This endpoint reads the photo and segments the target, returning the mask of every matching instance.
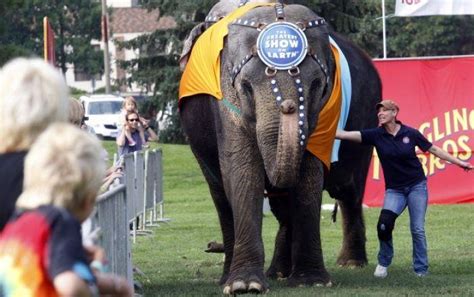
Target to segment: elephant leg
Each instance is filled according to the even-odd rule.
[[[192,150],[199,164],[209,186],[210,193],[217,211],[223,239],[225,258],[223,272],[220,281],[221,286],[227,280],[233,256],[234,236],[233,216],[231,207],[224,190],[220,167],[214,120],[212,116],[206,117],[202,115],[209,115],[210,106],[214,99],[208,96],[193,96],[197,98],[185,99],[182,104],[180,113],[183,129],[187,136]]]
[[[234,223],[234,239],[233,256],[228,279],[224,286],[224,294],[265,293],[268,289],[268,284],[263,272],[264,260],[264,253],[263,242],[261,234],[263,214],[262,210],[264,187],[264,175],[262,162],[257,153],[254,153],[259,151],[255,146],[248,144],[238,148],[235,144],[230,144],[223,153],[230,159],[222,167],[226,194],[231,200]]]
[[[326,189],[333,198],[337,199],[337,202],[340,207],[342,215],[342,219],[343,241],[341,250],[337,259],[337,264],[341,266],[354,267],[364,267],[367,263],[365,228],[362,204],[366,176],[370,162],[371,153],[370,149],[359,147],[355,147],[351,149],[354,151],[353,155],[360,157],[356,159],[345,159],[341,160],[337,163],[333,164]],[[350,154],[346,152],[345,156]]]
[[[270,206],[272,211],[279,223],[279,229],[276,236],[275,243],[274,253],[272,261],[266,272],[266,276],[272,279],[279,279],[286,278],[290,275],[291,269],[291,224],[288,211],[289,207],[289,195],[287,191],[283,192],[279,192],[275,190],[271,190],[267,189],[268,193]]]
[[[357,199],[346,200],[338,201],[341,210],[343,222],[342,221],[343,237],[343,242],[341,250],[337,259],[337,264],[341,266],[354,267],[364,267],[367,263],[367,258],[365,246],[366,239],[365,234],[365,227],[363,217],[362,205],[356,202]]]
[[[324,177],[322,163],[317,159],[305,152],[302,164],[302,172],[301,181],[289,201],[289,209],[291,216],[292,248],[291,246],[292,260],[292,271],[287,283],[291,286],[310,285],[316,284],[331,285],[330,278],[324,264],[320,236],[320,215],[323,184]]]
[[[232,217],[232,211],[224,192],[222,188],[220,187],[216,189],[210,186],[210,190],[215,206],[217,210],[221,228],[223,238],[224,252],[224,263],[223,272],[221,277],[218,284],[223,285],[227,281],[233,257],[234,237],[234,227]]]

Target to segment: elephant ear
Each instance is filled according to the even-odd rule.
[[[207,23],[203,22],[197,25],[193,28],[188,36],[185,41],[184,44],[183,48],[179,61],[180,71],[184,71],[185,68],[187,63],[193,46],[198,37],[207,29]]]

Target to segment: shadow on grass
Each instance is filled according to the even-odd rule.
[[[428,291],[437,294],[462,296],[474,292],[474,285],[466,285],[472,277],[472,272],[471,268],[474,264],[474,260],[470,261],[463,261],[452,259],[446,263],[434,263],[429,275],[424,278],[417,278],[410,267],[402,267],[395,264],[389,268],[389,276],[383,280],[373,277],[373,265],[356,269],[336,268],[330,269],[333,286],[329,288],[323,287],[304,287],[292,288],[288,287],[285,281],[278,281],[270,280],[270,296],[280,296],[284,297],[295,296],[301,297],[308,296],[379,296],[422,295]],[[178,280],[171,282],[160,282],[149,284],[144,292],[144,296],[222,296],[222,287],[217,284],[217,280],[211,281],[204,279],[195,279],[187,281]]]
[[[202,280],[198,280],[194,281],[185,281],[167,282],[159,284],[153,284],[147,287],[144,293],[144,296],[210,296],[223,296],[221,287],[217,283],[213,283]]]

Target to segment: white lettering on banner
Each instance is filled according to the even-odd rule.
[[[398,16],[415,16],[438,15],[470,15],[474,14],[474,0],[396,0],[395,15]]]
[[[407,5],[417,4],[421,2],[421,0],[402,0],[402,4],[409,4]]]

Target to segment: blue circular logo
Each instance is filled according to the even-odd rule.
[[[297,25],[286,22],[275,22],[264,28],[260,33],[257,40],[257,48],[260,59],[268,66],[280,70],[287,70],[298,66],[306,57],[308,46],[307,38],[303,32]]]

